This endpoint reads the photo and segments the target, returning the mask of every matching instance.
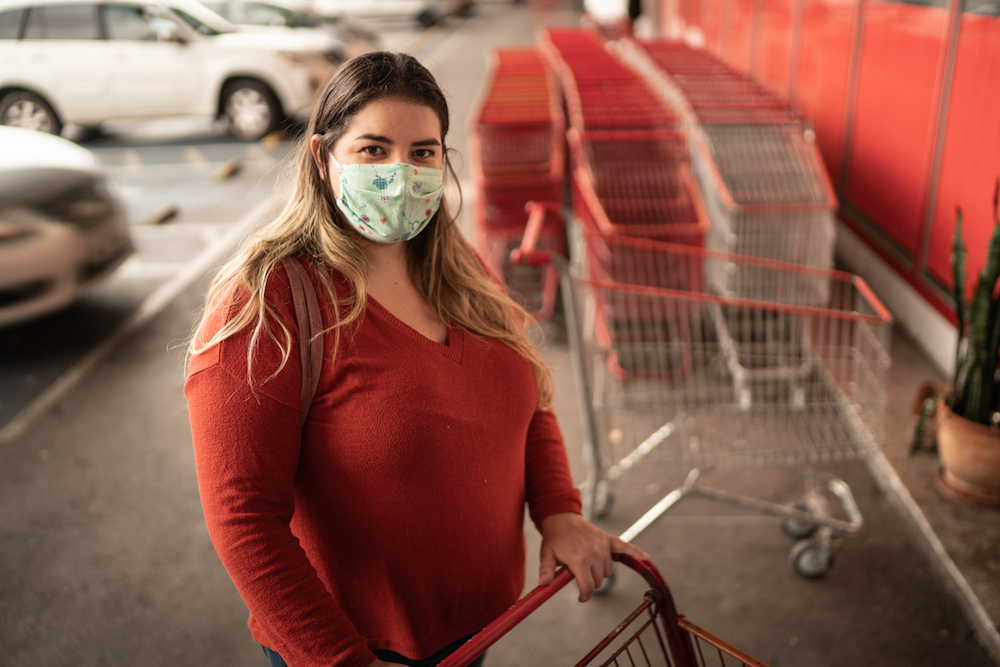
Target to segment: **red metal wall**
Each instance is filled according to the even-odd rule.
[[[721,49],[717,54],[730,65],[740,71],[745,72],[749,70],[751,50],[751,30],[753,23],[753,6],[756,0],[726,0],[722,3]]]
[[[971,284],[984,261],[986,243],[991,231],[993,186],[1000,174],[1000,17],[959,12],[958,0],[927,0],[942,7],[883,0],[678,0],[686,27],[700,29],[707,49],[797,105],[815,124],[817,141],[842,204],[841,217],[938,308],[951,315],[945,291],[950,285],[950,252],[956,205],[964,209]],[[660,0],[667,11],[676,3]],[[964,0],[969,7],[981,0]]]
[[[951,275],[949,251],[954,228],[956,206],[961,206],[965,219],[965,239],[968,247],[970,268],[983,266],[991,226],[983,223],[992,220],[992,195],[996,179],[1000,176],[1000,58],[996,57],[1000,49],[1000,18],[965,14],[961,18],[958,45],[947,113],[939,185],[936,192],[933,222],[930,230],[927,269],[935,277],[951,284]]]
[[[794,0],[759,0],[761,5],[758,18],[760,27],[759,38],[753,45],[755,52],[751,54],[751,65],[750,74],[773,93],[787,98],[789,94],[790,72],[792,56],[793,22]]]
[[[817,141],[833,183],[838,186],[841,169],[841,156],[844,139],[845,112],[851,61],[851,51],[858,0],[802,0],[802,19],[798,67],[794,75],[794,94],[791,99],[816,126]]]
[[[907,261],[912,263],[918,254],[929,175],[937,97],[936,82],[943,66],[947,13],[944,9],[870,0],[865,4],[863,33],[853,131],[849,144],[850,156],[845,191],[848,200],[903,248]]]

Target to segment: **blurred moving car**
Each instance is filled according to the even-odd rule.
[[[92,129],[104,121],[178,116],[225,117],[232,135],[244,139],[259,139],[276,129],[286,117],[308,115],[316,93],[344,58],[343,47],[330,35],[304,39],[294,35],[249,33],[240,30],[195,0],[0,0],[0,123],[59,134],[66,123]]]
[[[449,16],[466,16],[473,8],[473,0],[311,0],[312,8],[315,13],[323,17],[352,16],[371,21],[415,21],[426,27],[433,26]]]
[[[352,17],[338,17],[324,18],[313,12],[308,2],[304,0],[202,0],[202,4],[242,29],[254,31],[272,31],[302,36],[315,33],[336,39],[342,46],[345,59],[369,51],[381,49],[381,38],[374,27]]]
[[[66,307],[90,286],[116,269],[133,251],[123,207],[114,188],[89,151],[65,139],[25,129],[0,127],[0,291],[0,327],[20,322]]]

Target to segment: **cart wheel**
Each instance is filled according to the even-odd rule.
[[[790,537],[799,540],[812,536],[818,528],[818,523],[815,521],[790,516],[784,518],[781,525],[783,532]],[[802,503],[796,503],[795,509],[802,511],[809,511],[808,507]]]
[[[615,571],[613,570],[612,575],[604,579],[601,585],[594,590],[594,596],[603,596],[610,592],[614,585],[615,579]]]
[[[809,540],[803,540],[794,545],[790,553],[790,560],[796,573],[805,578],[816,579],[823,577],[830,569],[833,563],[833,556],[832,551],[823,548],[817,541]]]

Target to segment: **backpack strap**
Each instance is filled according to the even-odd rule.
[[[315,286],[302,264],[294,257],[287,257],[281,261],[290,282],[293,305],[299,333],[299,346],[302,380],[301,396],[302,422],[304,424],[317,390],[324,357],[324,343],[322,315]]]

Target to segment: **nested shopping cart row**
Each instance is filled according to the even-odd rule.
[[[689,478],[649,511],[645,526],[685,496],[697,494],[782,517],[784,531],[797,540],[789,557],[799,575],[819,578],[830,568],[837,537],[856,533],[864,522],[846,483],[808,466],[866,457],[881,444],[892,317],[862,279],[849,274],[643,238],[605,233],[583,218],[572,265],[550,252],[534,253],[533,234],[527,234],[518,257],[560,265],[569,338],[574,352],[587,440],[588,479],[583,485],[586,511],[597,518],[608,510],[613,489],[626,490],[662,484],[687,467]],[[777,468],[803,480],[803,492],[785,502],[742,496],[696,483],[703,472],[716,468]]]
[[[673,89],[671,93],[677,104],[691,110],[701,124],[755,124],[801,122],[801,114],[786,101],[771,93],[745,74],[733,69],[710,53],[689,46],[683,42],[670,40],[650,40],[640,42],[641,47],[660,68],[670,74]]]
[[[835,242],[834,212],[838,203],[810,128],[795,109],[760,86],[747,75],[735,71],[712,55],[678,42],[664,40],[622,43],[621,56],[646,77],[661,98],[676,106],[683,121],[693,171],[703,198],[710,223],[706,246],[719,251],[766,258],[826,269],[832,267]]]
[[[470,125],[469,139],[472,180],[477,193],[474,215],[474,232],[477,248],[494,273],[529,312],[542,319],[552,313],[558,288],[558,277],[550,267],[523,267],[509,263],[510,249],[520,243],[525,227],[525,204],[530,201],[560,201],[563,197],[565,162],[565,122],[556,81],[536,48],[505,48],[494,51],[488,81]],[[540,238],[541,245],[557,251],[565,251],[565,233],[561,222],[545,225]]]
[[[609,232],[701,245],[708,228],[705,210],[689,170],[686,140],[680,126],[680,120],[671,105],[657,95],[645,78],[608,50],[595,32],[582,29],[547,30],[542,36],[543,49],[559,78],[566,96],[569,119],[568,141],[572,178],[572,207],[579,216],[589,216],[594,224]]]
[[[664,129],[678,129],[679,119],[672,109],[659,101],[646,81],[605,49],[604,43],[596,33],[588,29],[547,29],[541,33],[540,46],[560,80],[565,96],[569,123],[585,134],[588,130]]]

